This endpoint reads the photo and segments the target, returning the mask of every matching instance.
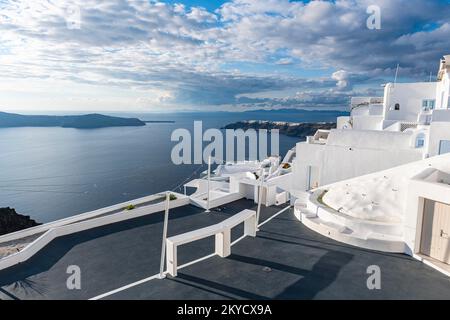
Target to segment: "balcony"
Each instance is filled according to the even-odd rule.
[[[323,145],[327,143],[328,137],[330,133],[330,130],[319,130],[314,134],[316,135],[307,137],[307,143],[310,144],[321,144]]]

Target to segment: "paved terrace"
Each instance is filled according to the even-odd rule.
[[[233,246],[231,256],[225,259],[215,256],[179,270],[178,278],[156,279],[142,283],[109,295],[104,299],[426,299],[450,299],[450,279],[427,266],[405,255],[375,252],[341,244],[310,231],[294,218],[292,211],[287,210],[262,227],[256,238],[246,238]],[[0,299],[88,299],[152,276],[159,272],[163,213],[157,214],[111,225],[60,238],[52,242],[41,252],[25,263],[0,272]],[[241,200],[228,205],[220,211],[208,214],[193,206],[187,206],[171,210],[171,218],[169,224],[169,236],[217,223],[244,209],[256,209],[252,201]],[[214,251],[214,237],[183,246],[179,250],[179,265],[206,256]],[[66,270],[69,265],[79,265],[82,273],[82,290],[69,291],[66,287]],[[382,273],[382,290],[367,290],[367,267],[374,264],[380,266]],[[263,208],[262,221],[272,216],[283,207]],[[242,234],[242,226],[233,231],[233,241]]]

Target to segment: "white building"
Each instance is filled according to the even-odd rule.
[[[415,83],[389,83],[385,85],[384,97],[360,97],[351,99],[351,117],[340,117],[337,121],[337,129],[319,132],[313,137],[309,137],[306,142],[297,143],[297,157],[294,168],[295,176],[293,188],[299,190],[307,190],[346,179],[390,168],[399,165],[445,153],[450,152],[450,121],[449,94],[450,54],[442,59],[437,82]]]
[[[339,117],[337,129],[326,132],[322,131],[302,142],[297,144],[297,157],[294,164],[291,194],[296,198],[295,207],[295,216],[310,228],[326,236],[342,242],[370,249],[391,252],[401,252],[414,256],[450,276],[450,105],[449,101],[450,75],[450,54],[442,58],[437,81],[425,83],[390,83],[385,86],[383,98],[352,98],[351,117]]]

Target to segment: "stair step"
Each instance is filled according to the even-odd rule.
[[[327,221],[325,221],[321,220],[320,223],[321,224],[333,229],[341,233],[348,232],[350,229],[342,225]]]
[[[305,210],[300,210],[302,216],[306,218],[316,218],[317,216],[315,212],[307,211],[309,210],[303,209]]]

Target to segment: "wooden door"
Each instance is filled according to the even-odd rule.
[[[421,241],[421,253],[448,264],[450,264],[450,205],[430,200],[425,200],[424,207],[424,211]]]

